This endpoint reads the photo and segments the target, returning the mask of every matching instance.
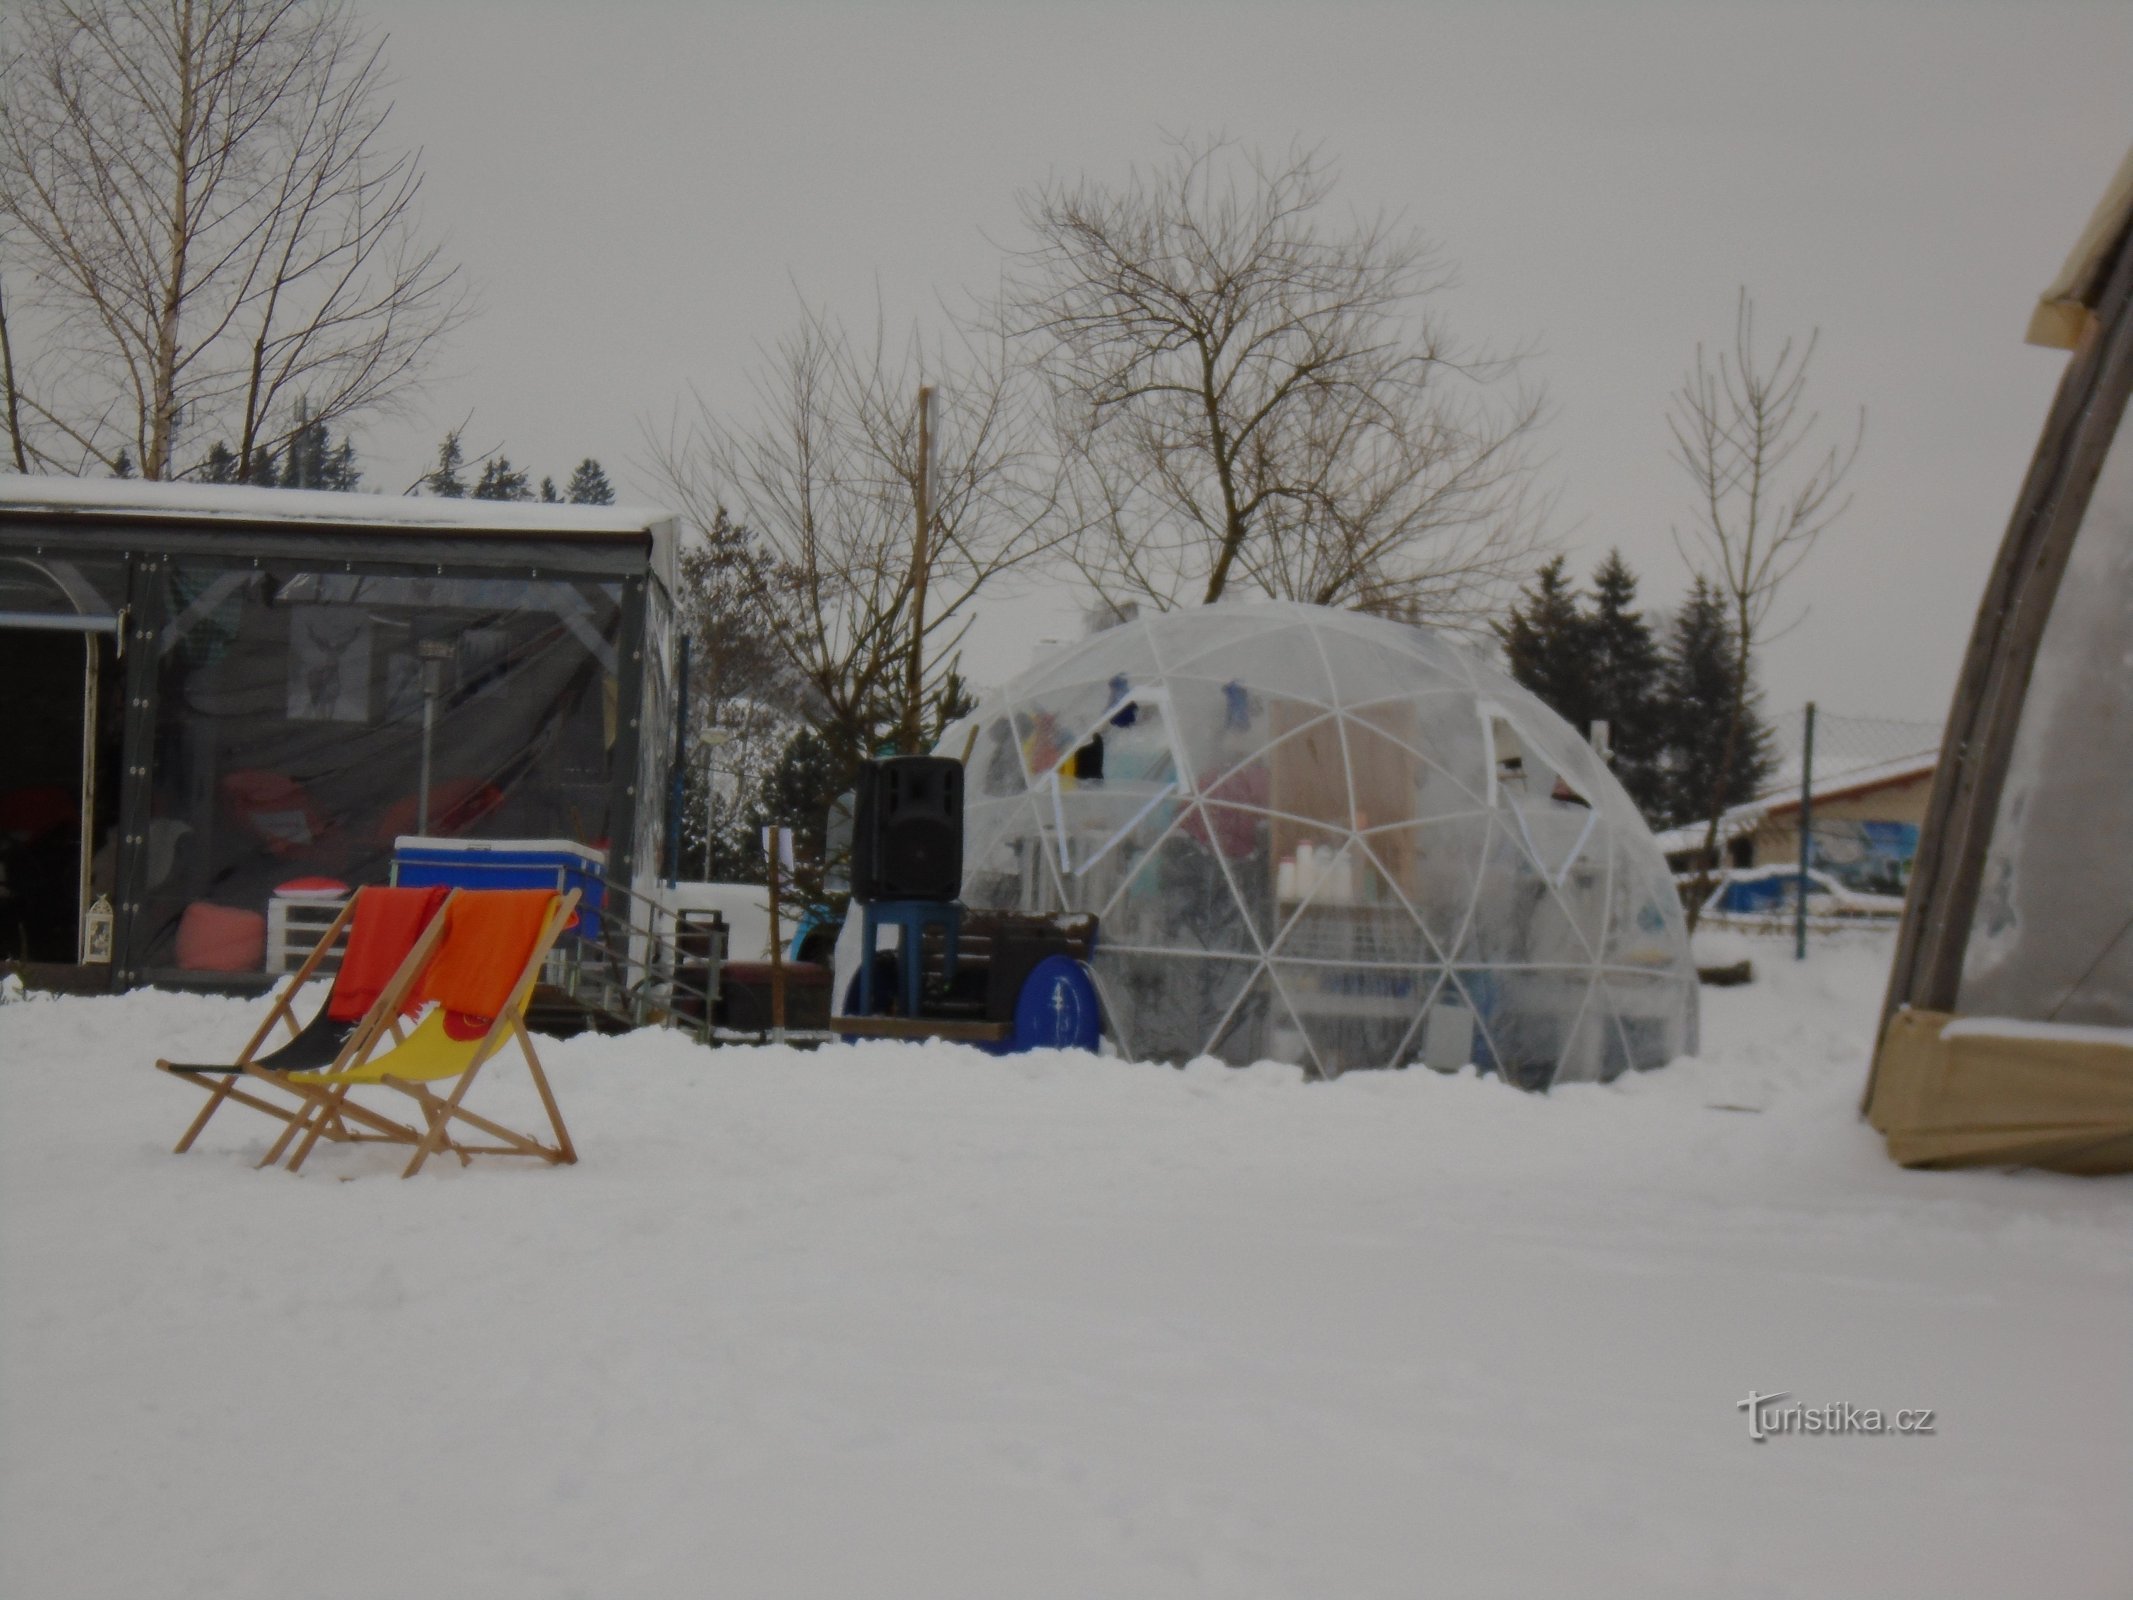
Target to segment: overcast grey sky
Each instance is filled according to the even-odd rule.
[[[1525,344],[1557,407],[1544,439],[1559,507],[1553,534],[1582,571],[1619,543],[1662,606],[1686,583],[1669,531],[1691,508],[1668,458],[1663,408],[1701,337],[1728,337],[1737,285],[1753,289],[1768,330],[1821,328],[1813,392],[1836,417],[1864,402],[1870,417],[1853,510],[1797,581],[1804,618],[1768,651],[1763,678],[1773,712],[1813,698],[1835,713],[1941,717],[1984,575],[2065,357],[2020,342],[2033,299],[2053,276],[2133,136],[2133,5],[1237,5],[687,5],[357,0],[390,35],[398,139],[426,147],[428,214],[480,292],[480,315],[455,337],[417,411],[358,434],[371,485],[399,487],[446,428],[471,412],[470,447],[503,443],[516,462],[560,478],[586,453],[605,461],[628,499],[654,498],[640,432],[696,386],[715,404],[740,405],[754,352],[793,323],[796,290],[862,323],[877,293],[899,323],[989,281],[1016,229],[1015,190],[1049,173],[1115,176],[1159,153],[1163,132],[1220,130],[1269,148],[1304,138],[1339,159],[1344,204],[1400,210],[1458,264],[1460,283],[1442,303],[1457,332],[1498,345]],[[1039,636],[1071,634],[1078,598],[1058,593],[995,609],[974,642],[975,677],[993,682],[1020,668]]]

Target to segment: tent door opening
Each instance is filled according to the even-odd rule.
[[[73,965],[84,960],[88,913],[99,895],[110,896],[115,881],[122,677],[116,658],[117,617],[60,613],[0,613],[0,960]]]

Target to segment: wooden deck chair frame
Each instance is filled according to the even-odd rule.
[[[308,1093],[310,1101],[259,1165],[272,1165],[299,1133],[303,1135],[288,1159],[288,1170],[297,1171],[335,1118],[349,1115],[352,1089],[371,1082],[413,1098],[425,1115],[427,1130],[410,1138],[416,1147],[401,1177],[413,1177],[433,1154],[449,1149],[466,1166],[476,1154],[529,1155],[553,1165],[574,1164],[577,1155],[522,1015],[551,948],[574,915],[581,893],[574,889],[554,899],[509,996],[475,1046],[448,1096],[439,1096],[425,1084],[386,1074],[358,1079],[350,1075],[368,1062],[384,1030],[376,1027],[349,1044],[316,1086],[291,1085]],[[550,1146],[465,1108],[462,1103],[480,1070],[513,1036],[519,1045],[556,1140]],[[411,958],[379,1000],[387,1015],[395,1018],[429,957],[418,965]],[[493,1144],[467,1145],[451,1137],[450,1124],[461,1121],[499,1141]],[[441,910],[423,941],[434,950],[431,934],[442,935],[449,917]]]
[[[203,1106],[174,1148],[174,1154],[187,1153],[217,1111],[231,1101],[280,1120],[292,1129],[313,1101],[309,1091],[256,1060],[278,1023],[286,1025],[293,1039],[302,1032],[294,1011],[294,998],[312,978],[355,914],[358,897],[352,894],[317,944],[277,994],[268,1014],[237,1056],[229,1073],[220,1073]],[[382,1116],[366,1106],[351,1106],[322,1129],[324,1136],[337,1142],[417,1142],[420,1130]],[[396,1039],[402,1037],[397,1012],[383,1012],[383,994],[351,1031],[344,1053],[366,1036],[390,1030]],[[411,981],[435,945],[435,933],[442,916],[441,908],[395,975],[395,983],[404,973]],[[200,1077],[165,1058],[155,1061],[156,1068],[173,1077],[199,1085]],[[245,1082],[286,1095],[289,1103],[280,1105],[241,1085]]]

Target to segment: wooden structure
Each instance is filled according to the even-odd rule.
[[[2081,548],[2123,589],[2133,525],[2128,522],[2133,443],[2121,426],[2133,383],[2133,159],[2129,154],[2066,267],[2031,321],[2030,340],[2072,352],[1984,594],[1955,694],[1911,882],[1864,1107],[1900,1162],[1925,1165],[1976,1161],[2037,1164],[2085,1171],[2133,1169],[2133,1044],[2126,1043],[2127,997],[2113,992],[2133,927],[2098,926],[2094,959],[2079,950],[2066,976],[2023,996],[1977,993],[1980,940],[2005,938],[2014,918],[2001,884],[1988,904],[1987,869],[1996,852],[2010,875],[2008,836],[2049,826],[2035,805],[2008,806],[2010,775],[2026,720],[2042,720],[2032,692],[2051,630],[2078,594],[2061,597],[2062,581]],[[2080,850],[2104,877],[2128,872],[2126,775],[2105,771],[2086,802],[2092,834],[2055,844]],[[2117,748],[2130,708],[2123,669],[2089,674],[2090,724],[2068,741]],[[2108,883],[2091,880],[2056,907],[2062,919],[2122,914]],[[1990,1025],[1950,1026],[1977,1005],[1989,1006]],[[2062,1015],[2084,990],[2098,990],[2077,1022]],[[2099,495],[2108,465],[2115,488]]]

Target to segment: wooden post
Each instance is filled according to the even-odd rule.
[[[920,754],[923,724],[922,713],[924,625],[929,554],[928,547],[931,501],[934,391],[931,386],[921,386],[918,398],[919,450],[914,494],[916,515],[913,549],[911,638],[906,663],[906,702],[901,741],[906,754]]]

